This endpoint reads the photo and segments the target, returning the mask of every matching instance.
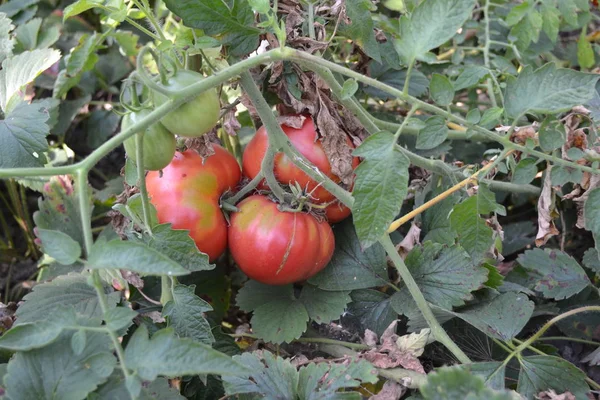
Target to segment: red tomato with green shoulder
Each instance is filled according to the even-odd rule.
[[[278,153],[275,158],[275,165],[274,172],[278,181],[283,184],[288,184],[296,182],[305,190],[312,193],[314,203],[321,204],[335,201],[335,202],[326,208],[326,215],[330,223],[338,222],[350,215],[350,210],[338,202],[333,195],[302,171],[283,153]],[[306,117],[301,128],[297,129],[284,124],[280,126],[297,150],[311,162],[324,174],[338,184],[341,179],[331,172],[331,165],[323,148],[322,141],[317,132],[311,117]],[[247,145],[243,155],[243,175],[251,179],[259,173],[268,145],[268,139],[266,128],[262,126]],[[353,169],[359,165],[359,159],[355,157],[353,161]],[[347,138],[348,145],[354,150],[351,140]],[[266,184],[260,185],[265,188]]]
[[[160,223],[171,223],[173,229],[182,229],[187,230],[201,252],[207,253],[211,261],[219,257],[227,247],[227,223],[219,205],[219,199],[225,191],[235,189],[241,178],[241,173],[239,165],[234,157],[221,146],[213,145],[215,154],[204,159],[194,150],[188,150],[184,152],[177,152],[169,165],[162,170],[162,176],[157,172],[149,172],[146,178],[147,189],[151,202],[157,210],[157,216]]]
[[[331,259],[335,246],[333,231],[327,222],[319,220],[309,213],[280,211],[277,204],[263,195],[252,195],[237,205],[239,211],[231,215],[229,231],[229,247],[234,260],[242,271],[251,278],[264,284],[279,285],[292,283],[308,279],[323,269]]]

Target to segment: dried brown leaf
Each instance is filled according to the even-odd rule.
[[[535,242],[538,247],[543,246],[552,237],[560,233],[556,227],[554,222],[555,210],[554,196],[555,194],[551,184],[551,170],[552,166],[549,166],[546,171],[544,178],[542,191],[538,200],[538,230]]]
[[[363,357],[370,362],[376,367],[381,368],[392,368],[400,366],[406,369],[412,370],[424,374],[425,372],[418,358],[409,351],[400,349],[396,342],[400,338],[395,332],[398,321],[394,321],[384,332],[380,339],[380,345],[373,349],[363,354]]]
[[[562,394],[558,394],[553,390],[548,390],[550,391],[540,392],[536,397],[536,399],[543,400],[576,400],[576,398],[572,393],[568,392],[566,392]]]
[[[420,237],[421,229],[413,222],[409,230],[406,235],[403,239],[396,247],[402,257],[405,258],[408,253],[414,248],[414,246],[420,243]]]
[[[395,382],[387,380],[384,384],[381,390],[375,395],[370,397],[369,400],[398,400],[406,393],[407,389],[406,387]]]

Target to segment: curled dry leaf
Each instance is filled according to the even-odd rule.
[[[420,243],[420,237],[421,229],[413,222],[408,232],[401,242],[396,246],[399,253],[402,257],[404,259],[407,255],[414,247],[416,245]]]
[[[586,229],[585,222],[584,205],[591,191],[596,188],[600,187],[600,175],[595,174],[591,175],[585,171],[581,184],[576,187],[572,192],[562,197],[565,199],[570,199],[575,202],[577,209],[577,219],[576,226],[581,229]]]
[[[407,389],[406,387],[395,382],[387,380],[384,384],[381,390],[375,396],[371,396],[369,400],[398,400],[406,393]]]
[[[400,366],[406,369],[412,370],[421,373],[425,373],[423,367],[417,357],[410,351],[401,349],[397,344],[399,337],[395,332],[398,321],[394,321],[384,332],[380,340],[380,345],[373,349],[363,354],[364,358],[378,368],[394,368]]]
[[[560,233],[556,227],[554,221],[556,214],[554,198],[554,190],[551,184],[551,172],[552,166],[549,166],[546,171],[544,178],[542,191],[538,200],[538,230],[535,242],[538,247],[544,245],[552,237]]]
[[[600,347],[599,347],[581,360],[584,363],[588,363],[591,365],[600,365]]]
[[[396,342],[397,346],[402,350],[406,351],[417,357],[421,356],[423,353],[426,345],[430,340],[431,329],[425,328],[418,332],[414,332],[410,334],[399,337]]]
[[[213,147],[213,143],[219,143],[219,142],[215,129],[199,137],[185,139],[184,143],[186,148],[189,149],[195,150],[203,159],[215,154],[215,151]]]
[[[572,393],[568,392],[566,392],[562,394],[557,394],[554,390],[550,390],[545,392],[540,392],[536,397],[536,399],[543,400],[576,400],[576,398]]]
[[[377,345],[378,338],[376,333],[366,328],[364,336],[363,343],[369,346],[373,347]]]
[[[223,124],[222,122],[223,129],[228,135],[232,136],[236,136],[238,131],[242,126],[238,120],[236,116],[236,107],[233,107],[226,112],[223,117]]]

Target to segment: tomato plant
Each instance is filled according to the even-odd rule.
[[[296,183],[306,191],[310,196],[309,200],[319,204],[333,202],[325,209],[328,220],[332,223],[339,222],[351,214],[349,209],[337,201],[335,196],[322,187],[320,183],[310,177],[296,166],[286,154],[278,153],[275,157],[275,176],[280,183],[287,184],[292,184]],[[309,116],[305,116],[301,127],[297,128],[284,124],[280,125],[292,145],[324,174],[337,183],[341,182],[339,177],[333,174],[330,162],[323,148],[322,139],[317,132],[313,119]],[[254,178],[259,172],[269,144],[266,128],[261,126],[246,147],[243,156],[243,174],[250,179]],[[359,159],[355,156],[351,161],[354,168],[359,164]],[[355,149],[350,139],[346,138],[347,147]],[[262,187],[268,187],[263,182]]]
[[[155,123],[143,132],[139,133],[143,135],[143,150],[144,158],[143,163],[145,169],[157,171],[167,166],[173,158],[176,148],[176,138],[160,123]],[[148,115],[151,111],[145,110],[129,113],[122,118],[121,129],[125,130]],[[127,154],[135,163],[136,159],[136,144],[135,137],[131,137],[123,143]]]
[[[220,146],[214,145],[215,154],[203,159],[195,150],[188,150],[184,152],[177,152],[171,162],[160,172],[153,171],[147,174],[146,181],[149,195],[152,203],[156,209],[159,223],[171,223],[173,229],[185,229],[189,231],[199,250],[207,254],[212,261],[218,258],[225,250],[227,243],[227,223],[219,206],[219,199],[224,192],[233,190],[237,185],[241,176],[239,165],[233,156]]]
[[[280,211],[276,203],[261,195],[252,195],[238,204],[239,211],[232,214],[229,232],[229,245],[232,256],[242,271],[251,278],[263,283],[273,285],[281,285],[306,280],[324,268],[332,257],[335,245],[333,233],[327,222],[319,221],[309,213]]]
[[[12,400],[51,399],[286,399],[341,398],[461,400],[466,396],[487,399],[585,399],[600,391],[600,163],[599,14],[588,0],[281,0],[277,1],[1,0],[0,15],[0,295],[0,393]]]
[[[170,131],[174,134],[186,137],[198,137],[203,135],[214,127],[219,119],[220,107],[219,99],[215,89],[208,89],[184,104],[169,113],[161,119],[161,123]],[[169,77],[167,82],[163,85],[165,89],[175,92],[179,91],[187,87],[204,79],[202,75],[193,71],[185,70],[181,70]],[[159,106],[169,101],[169,97],[159,91],[153,91],[153,102]]]

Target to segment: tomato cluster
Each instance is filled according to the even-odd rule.
[[[283,184],[296,184],[304,189],[310,202],[325,208],[325,219],[307,212],[285,210],[264,194],[254,194],[241,201],[236,212],[231,214],[229,225],[220,207],[220,198],[226,192],[235,190],[243,175],[252,179],[258,174],[268,146],[268,137],[264,127],[259,129],[244,151],[242,170],[234,157],[221,146],[214,145],[215,154],[203,159],[194,149],[176,153],[174,134],[189,137],[200,136],[214,127],[218,113],[218,99],[214,92],[205,92],[191,102],[177,109],[143,132],[144,167],[148,172],[146,182],[149,198],[156,209],[159,223],[172,223],[172,228],[188,230],[199,250],[207,254],[212,262],[221,256],[228,246],[238,267],[251,278],[266,284],[281,285],[308,279],[324,268],[332,257],[335,245],[333,232],[329,224],[338,222],[350,215],[350,210],[337,201],[334,196],[299,169],[283,154],[276,154],[274,172],[277,180]],[[300,130],[282,124],[283,130],[293,145],[324,174],[336,182],[341,181],[333,172],[311,118],[306,117]],[[185,71],[169,79],[169,87],[178,88],[198,81],[193,72]],[[126,129],[150,112],[141,111],[125,116],[122,129]],[[135,137],[125,141],[125,148],[130,158],[136,160]],[[157,106],[168,100],[162,94],[154,93],[154,101]],[[261,182],[260,189],[267,190],[266,184]],[[354,159],[353,167],[358,166],[358,159]]]

